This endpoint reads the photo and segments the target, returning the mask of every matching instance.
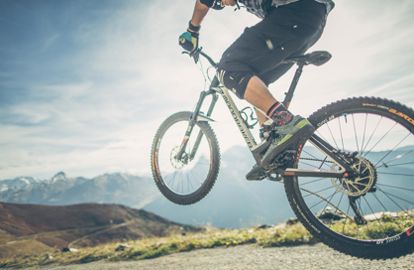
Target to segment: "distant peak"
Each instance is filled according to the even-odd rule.
[[[62,172],[59,172],[52,177],[52,181],[54,181],[66,179],[66,175],[65,173],[61,171]]]

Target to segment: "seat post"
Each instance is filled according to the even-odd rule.
[[[299,62],[298,65],[298,67],[296,71],[291,84],[289,88],[288,92],[285,93],[285,98],[283,102],[284,106],[287,108],[289,108],[291,102],[299,80],[302,74],[303,70],[304,63],[303,62]]]

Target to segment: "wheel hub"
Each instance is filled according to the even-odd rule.
[[[187,153],[184,152],[182,155],[181,159],[178,159],[177,157],[178,151],[179,153],[180,146],[176,146],[171,150],[170,157],[170,162],[172,166],[176,169],[180,170],[181,169],[186,165],[188,164],[188,157]]]
[[[333,184],[337,187],[338,190],[345,193],[351,197],[359,197],[364,195],[375,190],[375,186],[377,179],[377,175],[375,167],[369,160],[363,157],[355,157],[354,164],[350,167],[353,169],[354,177],[350,178],[332,179]]]

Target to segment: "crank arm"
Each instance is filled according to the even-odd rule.
[[[285,177],[290,177],[294,176],[303,177],[310,177],[329,178],[344,178],[346,173],[342,172],[329,171],[317,170],[306,170],[290,168],[288,168],[283,171],[280,174]]]

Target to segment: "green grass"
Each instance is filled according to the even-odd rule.
[[[316,243],[316,241],[300,223],[290,225],[282,225],[274,227],[262,229],[255,228],[249,229],[243,229],[223,230],[211,228],[206,228],[205,232],[200,232],[183,235],[173,235],[168,237],[158,238],[149,238],[125,243],[128,247],[122,251],[115,251],[118,243],[102,245],[97,247],[83,248],[75,252],[67,253],[55,252],[43,254],[36,256],[19,257],[2,260],[0,260],[0,268],[5,267],[14,267],[16,268],[54,264],[62,264],[60,265],[86,263],[102,260],[116,261],[127,260],[136,260],[149,259],[175,253],[192,251],[198,249],[204,249],[220,247],[228,247],[249,244],[254,244],[263,247],[291,246]],[[389,235],[393,235],[396,231],[401,232],[401,228],[405,228],[414,225],[414,218],[401,220],[391,219],[384,217],[381,223],[376,221],[372,222],[367,226],[347,225],[345,231],[347,235],[366,239],[382,237]],[[342,231],[344,227],[344,220],[330,225],[334,230]]]

